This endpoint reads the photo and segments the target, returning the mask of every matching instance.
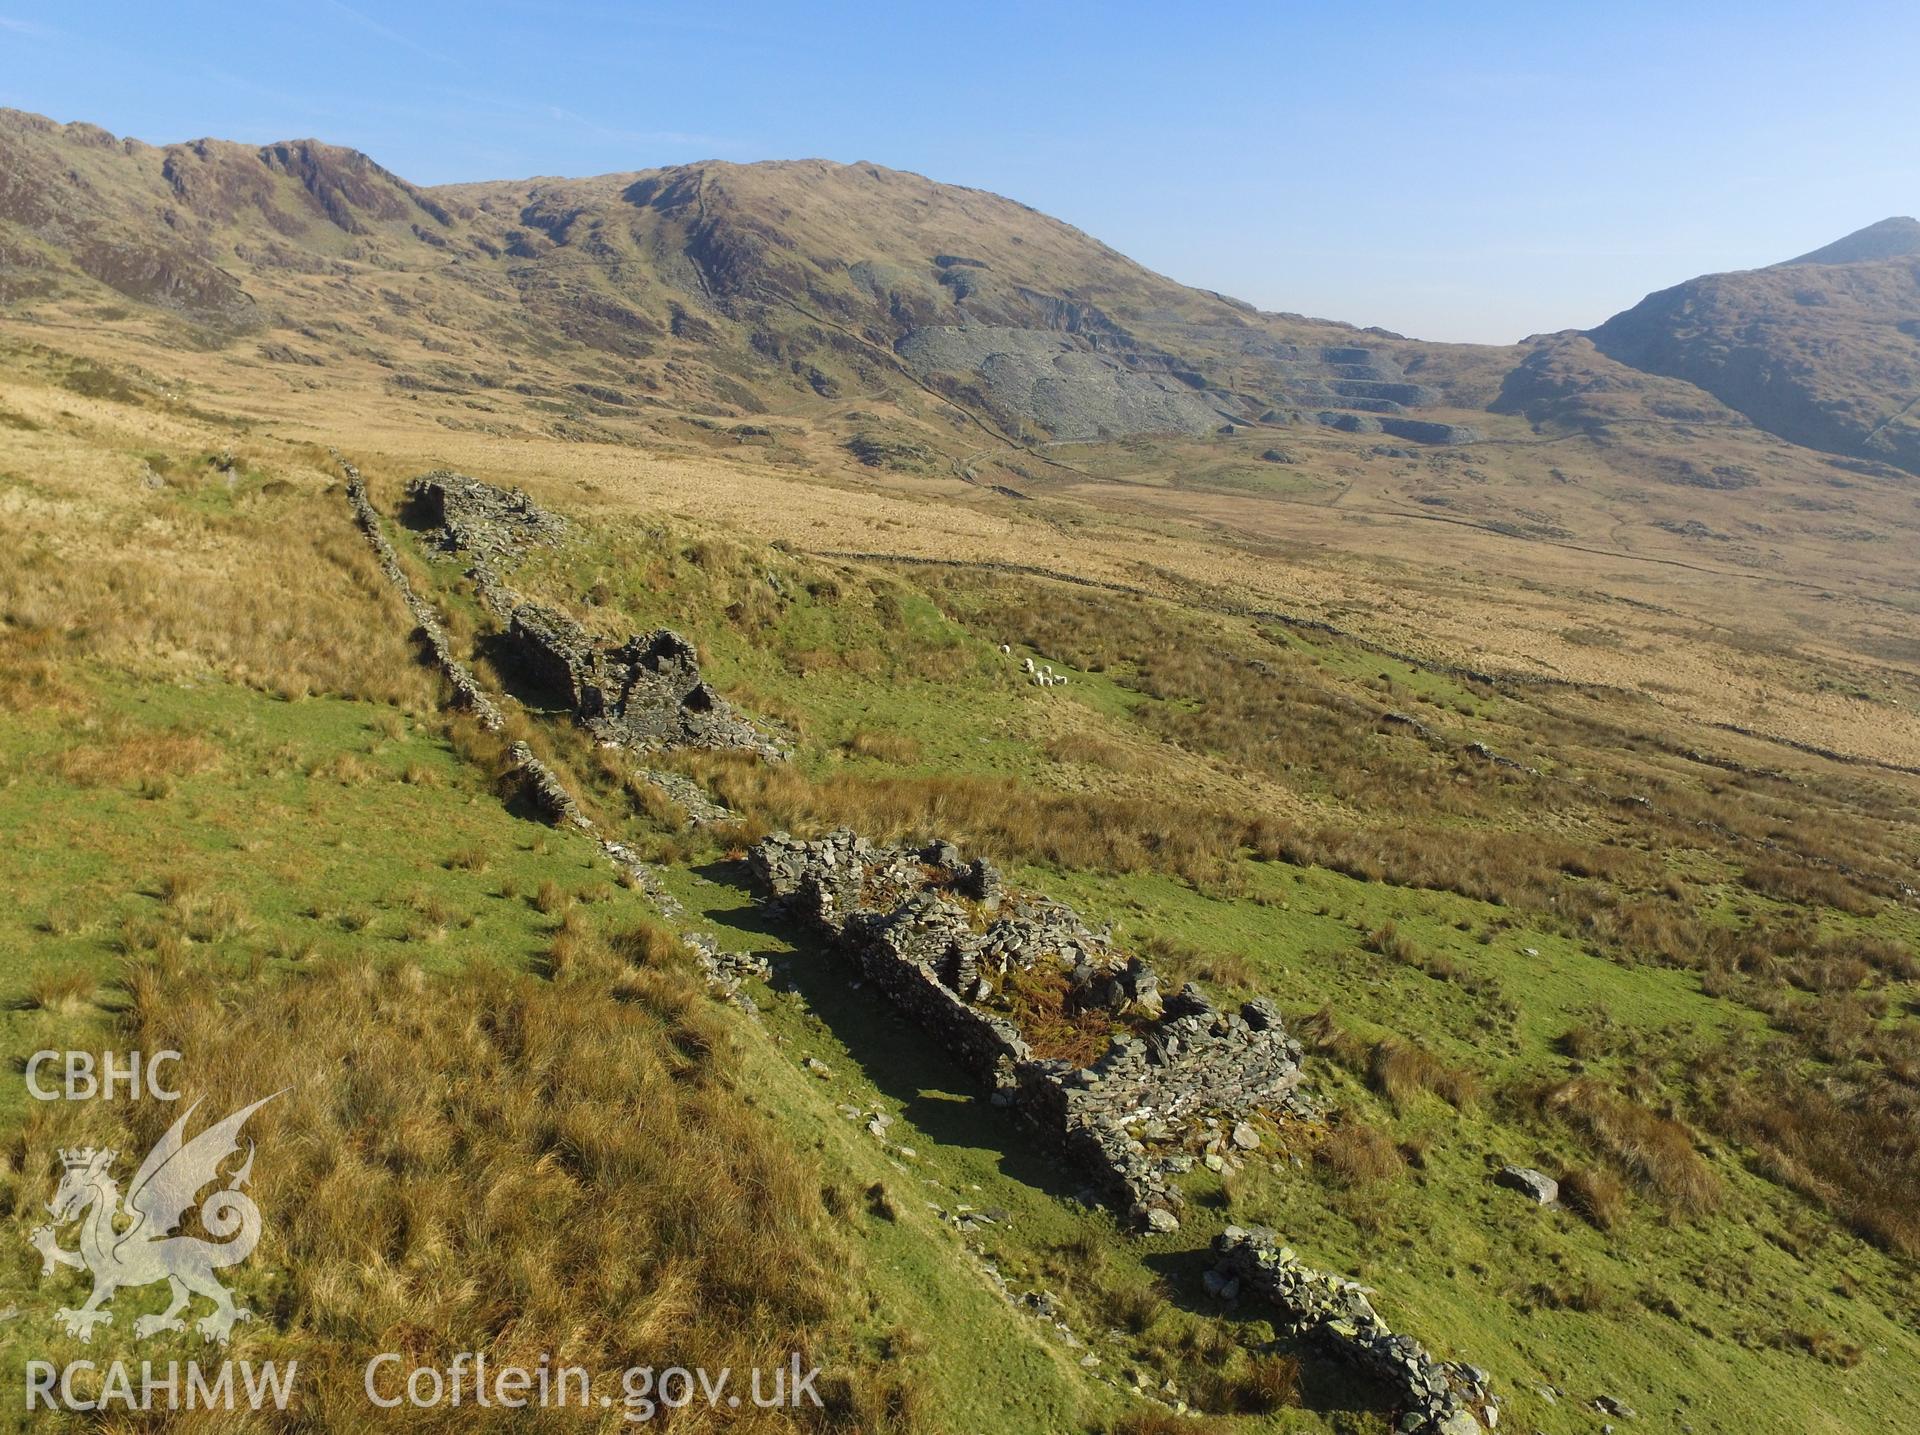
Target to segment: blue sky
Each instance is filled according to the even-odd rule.
[[[869,160],[1001,192],[1076,224],[1154,269],[1261,304],[1441,339],[1512,340],[1532,331],[1591,325],[1646,293],[1700,272],[1771,263],[1889,215],[1920,212],[1920,4],[1407,4],[908,3],[575,4],[308,0],[302,5],[0,0],[0,104],[98,124],[157,143],[209,135],[255,142],[310,135],[358,147],[414,182],[624,171],[704,157]]]

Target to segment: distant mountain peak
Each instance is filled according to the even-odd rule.
[[[1786,265],[1835,265],[1920,255],[1920,221],[1910,217],[1890,217],[1858,230],[1830,244],[1785,262]]]

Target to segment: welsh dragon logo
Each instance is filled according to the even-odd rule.
[[[48,1209],[58,1226],[81,1220],[78,1249],[60,1247],[54,1223],[34,1228],[29,1238],[42,1257],[41,1278],[54,1274],[56,1265],[89,1271],[95,1282],[90,1297],[80,1309],[61,1308],[56,1315],[69,1334],[87,1342],[96,1324],[111,1323],[113,1314],[103,1308],[118,1289],[168,1281],[172,1301],[163,1313],[139,1316],[132,1327],[137,1338],[186,1329],[182,1315],[196,1294],[211,1300],[216,1308],[195,1323],[204,1340],[225,1344],[235,1323],[251,1318],[213,1273],[245,1261],[256,1246],[261,1230],[260,1210],[243,1189],[250,1179],[254,1151],[250,1141],[245,1160],[222,1187],[200,1201],[199,1192],[220,1177],[219,1165],[239,1149],[239,1133],[250,1116],[280,1092],[238,1110],[187,1141],[184,1128],[200,1102],[195,1100],[157,1143],[135,1173],[123,1204],[111,1171],[117,1152],[89,1147],[59,1152],[65,1173]],[[187,1211],[197,1205],[201,1223],[214,1240],[173,1235]]]

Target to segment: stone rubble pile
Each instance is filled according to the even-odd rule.
[[[558,542],[565,534],[565,520],[538,507],[529,496],[519,489],[507,490],[442,469],[413,479],[406,489],[413,519],[441,532],[441,542],[446,551],[466,554],[470,559],[491,562],[508,561],[526,546]]]
[[[515,661],[542,687],[562,695],[578,721],[605,742],[642,751],[689,747],[747,751],[771,760],[784,760],[785,752],[703,681],[693,644],[667,628],[614,645],[601,644],[568,616],[529,602],[517,605],[508,617],[508,635]]]
[[[458,474],[439,470],[412,480],[407,491],[414,519],[435,532],[441,548],[464,556],[483,605],[506,626],[510,655],[536,684],[561,696],[578,721],[606,744],[646,751],[686,747],[748,751],[773,761],[785,759],[787,752],[703,681],[693,645],[678,634],[663,628],[616,645],[602,643],[568,615],[518,597],[503,580],[500,571],[530,545],[555,543],[565,534],[565,521],[540,509],[523,491],[504,489]]]
[[[685,811],[689,824],[694,827],[733,821],[736,813],[710,796],[700,784],[684,774],[666,769],[640,769],[639,775]]]
[[[1276,1307],[1292,1333],[1317,1339],[1342,1358],[1385,1383],[1404,1403],[1395,1429],[1403,1435],[1473,1435],[1496,1426],[1500,1399],[1489,1390],[1489,1376],[1474,1365],[1437,1360],[1414,1338],[1393,1332],[1372,1306],[1367,1289],[1357,1283],[1307,1267],[1267,1229],[1229,1226],[1212,1243],[1217,1262],[1205,1281],[1210,1293],[1228,1301],[1249,1294]]]
[[[1182,1199],[1173,1179],[1192,1168],[1197,1150],[1216,1155],[1227,1148],[1231,1130],[1258,1111],[1306,1115],[1310,1109],[1298,1091],[1302,1047],[1286,1033],[1276,1008],[1260,1000],[1223,1013],[1192,985],[1163,997],[1150,967],[1115,952],[1105,934],[1091,931],[1070,906],[1011,890],[985,861],[964,862],[949,843],[919,849],[875,845],[845,830],[810,843],[776,833],[751,849],[748,862],[769,903],[811,924],[859,966],[864,976],[994,1093],[993,1100],[1034,1124],[1095,1178],[1102,1196],[1149,1230],[1175,1230]],[[998,980],[1013,972],[1048,972],[1062,982],[1068,1011],[1105,1013],[1114,1031],[1106,1051],[1088,1066],[1036,1054],[1007,1008],[994,1003]]]

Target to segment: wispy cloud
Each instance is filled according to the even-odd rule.
[[[33,38],[50,38],[54,32],[45,26],[32,22],[0,16],[0,30]]]
[[[743,141],[726,137],[670,130],[649,130],[610,126],[557,105],[547,105],[544,112],[553,120],[576,127],[598,138],[640,145],[664,145],[686,147],[702,147],[715,151],[739,150],[746,147]]]
[[[346,16],[367,30],[396,45],[437,62],[450,65],[457,63],[450,57],[423,44],[338,0],[325,0],[330,8]]]

